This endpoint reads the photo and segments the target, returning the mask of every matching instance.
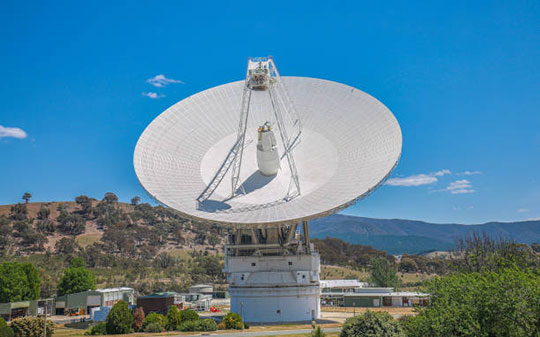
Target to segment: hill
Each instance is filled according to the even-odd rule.
[[[475,232],[480,233],[485,233],[493,237],[505,237],[520,243],[531,244],[535,242],[540,242],[540,221],[524,221],[507,223],[499,222],[492,222],[474,225],[452,224],[437,224],[420,221],[396,219],[377,219],[336,214],[310,222],[310,233],[312,237],[319,238],[331,237],[341,239],[350,243],[369,245],[377,249],[385,251],[391,254],[416,254],[428,251],[444,251],[452,248],[456,238]]]

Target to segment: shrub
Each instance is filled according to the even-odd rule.
[[[199,320],[199,315],[193,310],[189,309],[185,309],[181,311],[180,310],[181,322],[190,321],[195,321]]]
[[[217,326],[218,331],[219,330],[223,330],[227,329],[226,325],[224,321],[220,322]]]
[[[182,322],[182,317],[176,306],[175,307],[174,305],[170,307],[166,317],[167,321],[166,329],[169,331],[175,330],[178,325]]]
[[[250,327],[249,323],[248,322],[244,322],[244,327],[245,329],[249,329]]]
[[[144,329],[144,332],[150,332],[148,333],[158,332],[162,332],[166,330],[157,322],[151,322],[153,323],[149,323]]]
[[[242,320],[240,316],[236,313],[229,312],[226,316],[225,315],[222,321],[225,325],[225,329],[241,329],[242,327]]]
[[[2,317],[0,317],[0,337],[13,337],[14,335],[14,333],[12,329],[10,328]]]
[[[136,331],[137,332],[142,330],[143,323],[145,318],[145,314],[143,308],[138,306],[134,313],[133,327],[134,331]]]
[[[395,321],[391,315],[385,312],[375,312],[367,311],[365,314],[349,318],[345,322],[340,333],[340,337],[404,337],[406,336],[401,327],[400,322]]]
[[[200,321],[196,320],[189,320],[180,324],[177,329],[184,332],[195,331],[202,331]]]
[[[25,317],[21,318],[15,319],[11,322],[10,327],[14,333],[14,337],[43,337],[43,330],[44,322],[43,318],[33,317]],[[46,337],[52,337],[54,329],[54,325],[52,321],[48,319],[47,324],[46,333]]]
[[[107,333],[106,328],[106,324],[103,322],[101,322],[91,327],[90,330],[85,333],[85,335],[106,335]]]
[[[108,315],[105,322],[106,326],[106,330],[108,334],[125,334],[133,332],[132,325],[134,320],[133,316],[129,310],[127,302],[121,300],[114,305]]]
[[[217,329],[217,323],[212,319],[204,319],[200,321],[201,330],[199,331],[216,331]]]
[[[321,330],[320,326],[319,326],[312,330],[311,335],[313,337],[324,337],[327,335]]]
[[[167,324],[167,320],[165,316],[161,314],[155,313],[150,313],[145,317],[142,328],[145,332],[147,330],[146,329],[149,324],[156,323],[160,326],[162,331],[166,329]]]
[[[0,337],[13,337],[14,335],[14,333],[12,329],[6,325],[7,326],[0,326]]]

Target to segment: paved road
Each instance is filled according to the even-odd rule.
[[[306,334],[311,333],[312,329],[297,329],[295,330],[281,330],[271,331],[243,332],[245,333],[239,332],[233,333],[217,334],[205,333],[207,334],[193,335],[196,336],[208,336],[231,337],[246,337],[269,336],[289,335],[296,334]],[[320,328],[325,332],[339,332],[342,328]],[[180,335],[176,337],[185,337],[185,335],[183,336]]]

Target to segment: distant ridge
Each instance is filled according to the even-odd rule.
[[[316,238],[335,237],[351,243],[369,245],[377,249],[386,251],[391,254],[401,254],[405,253],[414,254],[436,250],[448,250],[452,247],[456,238],[471,232],[486,233],[491,236],[509,238],[517,242],[530,244],[534,242],[540,242],[540,220],[536,220],[513,222],[490,222],[483,224],[472,225],[454,224],[437,224],[420,221],[396,219],[377,219],[346,215],[336,214],[324,218],[315,220],[310,222],[310,235]]]

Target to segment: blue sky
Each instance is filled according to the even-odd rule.
[[[136,194],[148,201],[133,172],[132,157],[136,141],[147,124],[167,107],[198,91],[243,78],[247,56],[273,55],[282,74],[325,78],[354,86],[378,98],[392,110],[401,125],[404,139],[402,157],[391,182],[344,213],[373,217],[418,219],[439,222],[476,223],[494,220],[505,221],[540,218],[540,3],[536,1],[468,1],[382,2],[336,1],[238,2],[90,1],[38,2],[4,1],[0,5],[0,46],[0,204],[18,202],[25,191],[31,191],[35,201],[70,200],[81,193],[98,198],[110,190],[126,201]],[[157,87],[146,81],[160,74],[177,81]]]

